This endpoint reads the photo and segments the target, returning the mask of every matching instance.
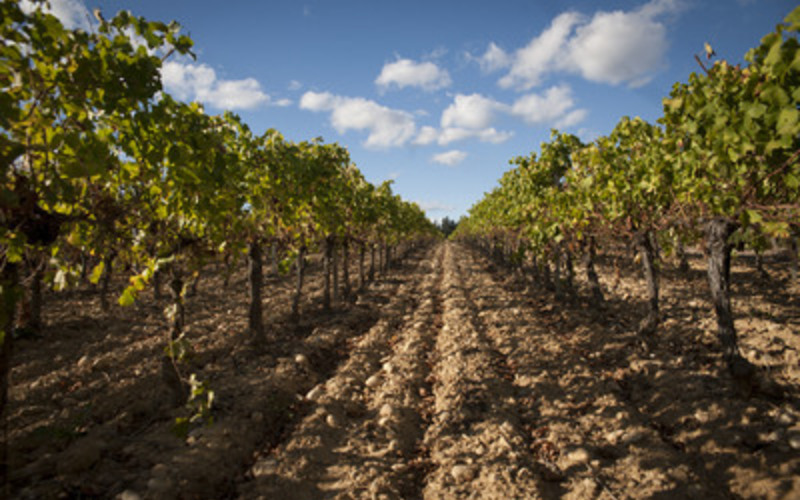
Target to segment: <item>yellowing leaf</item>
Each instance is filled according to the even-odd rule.
[[[97,284],[102,276],[105,268],[105,262],[101,260],[93,269],[89,278],[90,282],[94,284]]]

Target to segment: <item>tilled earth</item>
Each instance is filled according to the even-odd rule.
[[[663,324],[656,337],[642,341],[635,332],[643,295],[638,275],[599,266],[608,301],[601,308],[590,307],[585,292],[558,298],[456,243],[444,243],[413,254],[393,274],[363,291],[354,304],[341,306],[336,314],[324,314],[311,302],[299,326],[280,316],[290,297],[289,283],[275,282],[266,317],[272,325],[270,355],[253,352],[235,338],[244,331],[244,294],[212,295],[219,287],[208,286],[192,326],[197,350],[196,368],[220,396],[214,426],[197,428],[185,440],[171,435],[169,423],[182,409],[163,409],[155,367],[164,332],[155,311],[139,311],[144,319],[126,328],[114,323],[114,337],[103,331],[113,320],[95,322],[66,311],[52,327],[65,338],[27,341],[17,351],[10,419],[14,495],[19,498],[326,498],[601,498],[605,499],[640,498],[800,498],[799,305],[778,261],[771,282],[755,280],[747,264],[734,268],[734,305],[744,354],[762,369],[764,379],[783,389],[742,391],[721,366],[699,258],[688,275],[663,273]]]

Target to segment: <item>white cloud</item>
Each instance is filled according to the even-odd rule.
[[[477,61],[482,71],[486,73],[490,73],[509,66],[511,63],[511,57],[501,48],[492,42],[482,56],[476,58],[468,55],[468,57]]]
[[[444,110],[440,119],[441,129],[429,126],[422,127],[413,142],[418,145],[428,145],[434,143],[445,145],[455,142],[472,138],[495,144],[503,142],[511,138],[513,134],[509,132],[501,132],[490,126],[498,112],[508,112],[509,106],[478,94],[457,94],[454,98],[453,103]]]
[[[449,86],[452,82],[448,72],[440,68],[435,64],[431,62],[416,62],[409,59],[401,59],[392,63],[385,64],[380,74],[375,81],[378,86],[385,89],[395,86],[398,88],[411,87],[418,87],[424,90],[431,91]]]
[[[664,66],[667,47],[666,26],[654,19],[675,3],[656,0],[645,5],[638,10],[631,12],[597,12],[589,23],[578,28],[573,39],[569,41],[568,49],[572,63],[584,78],[593,81],[616,85],[625,82],[637,87],[649,81],[653,72]]]
[[[417,136],[414,140],[414,144],[421,145],[428,145],[436,142],[439,136],[439,131],[435,127],[427,126],[423,126]]]
[[[570,87],[566,85],[559,85],[551,87],[541,94],[532,93],[521,97],[515,101],[511,108],[511,113],[530,124],[539,125],[555,122],[565,117],[570,111],[575,104]],[[580,116],[572,116],[572,121]]]
[[[330,119],[333,127],[342,134],[349,130],[367,130],[369,134],[364,144],[366,147],[381,148],[405,145],[416,134],[416,127],[413,117],[410,113],[385,107],[373,101],[367,99],[338,96],[326,92],[320,93],[308,91],[300,99],[300,108],[312,111],[327,111],[331,113]]]
[[[588,114],[588,110],[584,109],[576,109],[571,111],[561,118],[555,123],[555,127],[559,129],[564,129],[572,127],[576,125],[584,120]]]
[[[480,129],[489,127],[494,118],[497,111],[503,110],[505,106],[498,102],[475,93],[470,95],[458,94],[456,95],[452,104],[444,110],[441,119],[441,126],[445,128],[450,127],[460,127],[474,129]]]
[[[66,28],[71,29],[82,29],[89,32],[92,29],[93,17],[81,0],[49,0],[50,7],[43,10],[52,14],[59,19]],[[43,8],[42,4],[32,2],[31,0],[21,0],[20,6],[24,12],[30,12],[37,8]]]
[[[252,109],[265,104],[274,104],[282,107],[291,103],[287,100],[283,100],[273,103],[269,95],[263,92],[258,81],[253,78],[249,78],[238,80],[224,80],[218,78],[214,69],[204,64],[186,64],[174,61],[168,61],[163,64],[161,72],[165,90],[182,100],[197,100],[221,109]]]
[[[420,207],[420,208],[426,212],[440,212],[453,211],[456,207],[444,203],[439,201],[417,201],[417,203]]]
[[[431,159],[434,163],[438,163],[444,165],[450,166],[454,166],[462,162],[468,156],[467,153],[459,150],[453,150],[445,152],[434,155]]]
[[[482,142],[497,144],[504,142],[512,137],[514,133],[505,131],[499,131],[494,128],[480,129],[470,129],[454,127],[448,127],[440,130],[429,126],[424,126],[412,142],[417,145],[429,145],[435,143],[439,145],[445,146],[451,143],[472,138],[478,139]]]
[[[510,56],[510,70],[497,82],[501,87],[528,90],[541,84],[546,75],[556,72],[578,73],[587,80],[615,85],[626,83],[631,86],[639,86],[648,82],[654,73],[666,65],[665,57],[668,45],[666,25],[659,19],[663,15],[677,12],[680,7],[679,0],[653,0],[631,11],[598,11],[590,18],[571,11],[558,15],[544,31]],[[494,58],[501,62],[503,53],[493,50],[491,45],[484,56],[488,62]]]
[[[565,63],[564,46],[573,28],[581,19],[581,15],[575,12],[567,12],[561,14],[554,19],[549,27],[537,37],[531,40],[528,45],[516,51],[512,58],[511,68],[508,74],[501,78],[498,83],[501,87],[508,88],[512,87],[523,90],[527,90],[539,84],[545,74],[556,69],[560,69]]]

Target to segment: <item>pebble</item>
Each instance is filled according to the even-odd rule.
[[[759,433],[759,440],[765,443],[776,443],[780,438],[778,431],[773,431],[768,433]]]
[[[296,354],[294,358],[295,363],[302,365],[307,365],[308,363],[308,359],[306,355],[302,354]]]
[[[277,469],[277,463],[276,459],[272,458],[266,458],[268,459],[259,460],[252,466],[251,471],[255,478],[274,474]]]
[[[783,425],[787,425],[788,426],[793,424],[794,420],[793,416],[789,413],[784,411],[778,417],[778,422]]]
[[[165,493],[169,492],[172,488],[173,484],[169,478],[163,477],[154,477],[148,480],[147,486],[149,490],[155,493]]]
[[[621,440],[623,444],[628,445],[637,443],[643,440],[646,435],[644,431],[640,430],[632,430],[625,433]]]
[[[161,477],[165,478],[169,476],[170,472],[169,467],[162,463],[154,465],[151,469],[151,475],[154,477]]]
[[[788,439],[788,443],[790,447],[794,450],[800,450],[800,433],[795,433],[791,435],[790,435]]]
[[[321,385],[317,385],[308,392],[305,397],[308,400],[313,401],[317,399],[318,397],[322,395],[323,391],[322,387]]]
[[[365,381],[365,385],[370,388],[374,388],[380,385],[380,375],[376,374],[371,376]]]
[[[695,418],[698,422],[703,423],[707,423],[709,419],[709,413],[706,411],[698,409],[695,413]]]
[[[82,368],[88,364],[90,359],[88,355],[84,355],[78,360],[77,364],[78,368]]]
[[[568,468],[574,465],[582,464],[588,462],[590,458],[589,452],[583,448],[578,448],[568,453],[564,460],[564,468]]]
[[[386,404],[382,405],[379,411],[379,416],[384,417],[390,417],[394,416],[396,412],[395,411],[394,407],[390,404],[388,403],[384,403]]]
[[[141,496],[137,493],[131,490],[125,490],[117,495],[116,494],[115,500],[141,500]]]
[[[458,482],[464,482],[472,480],[474,476],[474,470],[472,467],[465,465],[455,465],[451,470],[451,476]]]
[[[606,438],[609,443],[613,444],[617,444],[623,435],[625,431],[623,429],[619,429],[611,432],[606,435]]]
[[[326,423],[331,427],[337,427],[339,423],[336,417],[332,414],[328,414],[326,418]]]

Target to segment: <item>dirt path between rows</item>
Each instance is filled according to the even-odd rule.
[[[658,337],[646,349],[632,327],[637,319],[611,291],[605,308],[593,309],[579,294],[561,302],[549,291],[530,286],[463,245],[448,242],[417,251],[389,276],[361,291],[356,302],[330,314],[320,314],[309,301],[300,326],[274,321],[270,354],[253,353],[235,339],[244,327],[232,319],[231,310],[244,302],[243,296],[201,296],[193,334],[198,350],[197,365],[219,395],[214,425],[196,429],[184,440],[170,433],[170,414],[159,411],[153,364],[160,345],[159,325],[153,313],[117,339],[95,324],[87,337],[72,335],[55,343],[74,363],[51,374],[42,372],[48,361],[34,351],[22,352],[14,396],[15,448],[18,460],[31,459],[16,469],[17,498],[123,498],[127,500],[187,498],[300,499],[674,499],[800,498],[800,414],[796,394],[779,401],[758,395],[743,397],[724,371],[714,343],[705,331],[687,329],[671,308],[683,303],[685,284],[667,278],[664,299],[669,314]],[[762,325],[757,315],[749,318],[743,339],[750,356],[780,362],[800,349],[792,323]],[[285,309],[292,289],[289,285],[275,287],[267,314]],[[35,416],[51,411],[48,404],[62,407],[53,425],[34,427]],[[750,308],[766,307],[793,318],[776,304],[754,296]],[[795,383],[797,368],[788,364],[781,383]],[[626,294],[637,287],[635,280],[624,280]],[[691,317],[706,321],[694,308]],[[72,433],[56,439],[63,428]],[[775,338],[785,345],[779,354]],[[80,427],[70,426],[80,416]]]
[[[747,457],[746,442],[735,452],[742,455],[739,466],[730,465],[730,454],[716,454],[731,436],[722,434],[722,441],[686,440],[672,429],[686,424],[687,433],[710,430],[686,420],[670,423],[654,405],[665,392],[682,390],[657,386],[661,375],[671,355],[660,351],[641,353],[640,343],[621,327],[610,328],[587,311],[564,322],[561,310],[547,294],[525,294],[514,282],[499,278],[489,263],[462,246],[447,242],[418,270],[425,275],[404,289],[381,314],[384,320],[361,339],[346,362],[332,377],[306,395],[316,405],[292,435],[253,467],[253,480],[239,487],[240,498],[426,498],[662,499],[793,498],[797,461],[783,457],[778,470],[764,463],[769,457]],[[774,415],[769,402],[739,400],[723,374],[685,362],[684,380],[703,379],[702,385],[684,387],[702,403],[683,408],[687,415],[708,416],[697,408],[743,413],[749,423],[738,431],[748,433],[759,411],[762,425]]]

